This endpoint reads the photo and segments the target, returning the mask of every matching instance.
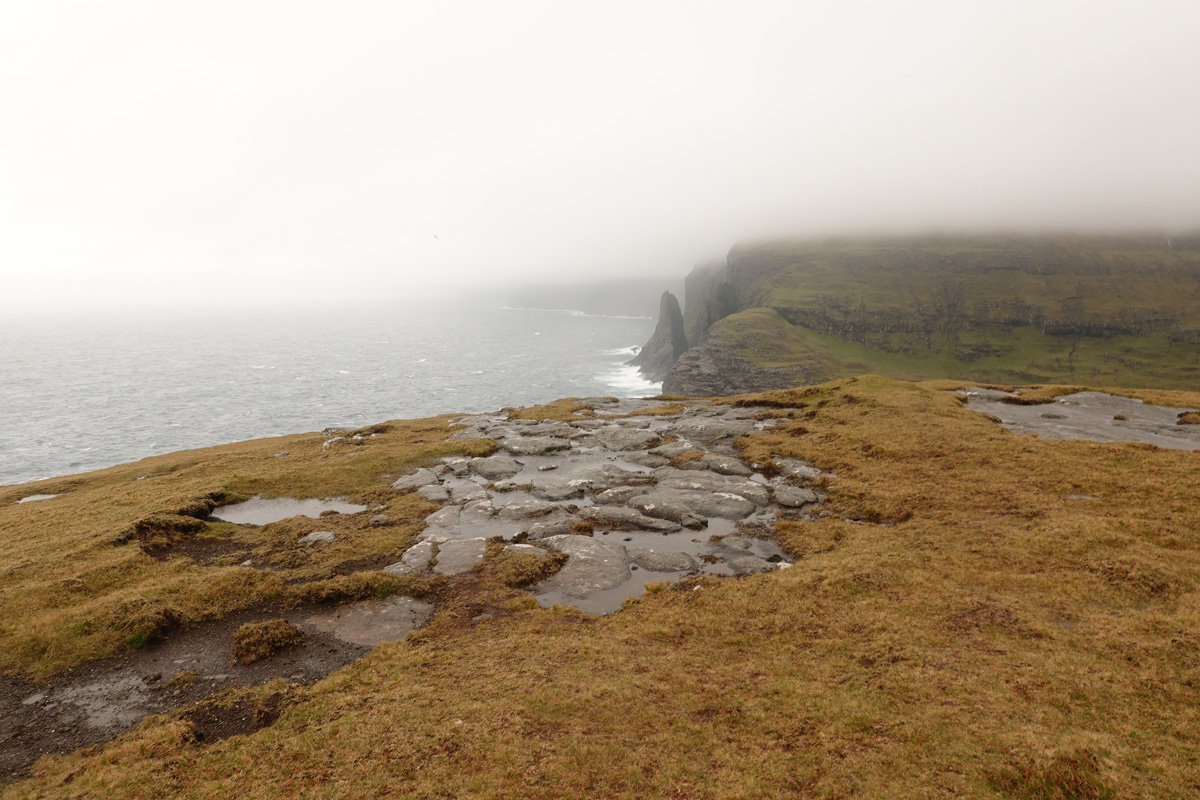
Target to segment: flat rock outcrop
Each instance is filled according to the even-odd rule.
[[[755,408],[696,405],[671,414],[639,414],[662,403],[650,400],[594,401],[595,417],[564,421],[517,420],[502,412],[457,418],[454,439],[490,438],[506,453],[472,459],[448,457],[439,466],[396,480],[393,485],[445,504],[429,516],[416,544],[384,570],[395,575],[438,574],[453,578],[470,573],[485,558],[488,540],[506,540],[506,553],[540,557],[554,551],[567,557],[559,571],[532,588],[541,605],[564,603],[594,614],[615,611],[626,598],[640,594],[646,581],[673,581],[689,574],[745,574],[776,569],[789,558],[767,539],[732,535],[740,531],[768,531],[777,513],[810,520],[821,495],[799,483],[826,474],[799,461],[785,463],[792,475],[769,479],[738,459],[735,440],[774,425],[775,419],[758,419]],[[689,452],[693,457],[678,468],[669,461]]]

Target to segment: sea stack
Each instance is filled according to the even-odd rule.
[[[671,292],[665,290],[661,298],[659,315],[655,331],[636,357],[627,363],[639,367],[639,371],[647,380],[659,382],[664,379],[676,361],[688,348],[682,313],[678,300]]]

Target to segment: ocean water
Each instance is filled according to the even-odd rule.
[[[0,321],[0,486],[87,471],[163,453],[249,439],[452,412],[477,412],[540,403],[567,396],[644,396],[661,390],[624,364],[653,331],[652,319],[591,316],[575,312],[479,306],[365,311],[350,303],[318,312],[266,315],[217,314],[163,319]]]

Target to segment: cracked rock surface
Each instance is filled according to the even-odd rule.
[[[533,588],[541,605],[566,604],[591,613],[610,613],[653,581],[673,582],[694,574],[734,575],[769,571],[790,565],[788,557],[767,539],[740,535],[747,530],[769,531],[777,514],[806,517],[819,510],[821,494],[801,484],[827,474],[796,459],[780,459],[783,475],[769,480],[737,457],[734,439],[769,427],[775,421],[754,419],[755,409],[705,405],[687,408],[676,414],[639,414],[658,403],[649,400],[595,401],[596,416],[568,421],[514,420],[502,412],[456,418],[453,439],[491,438],[499,444],[497,454],[480,459],[447,458],[440,466],[400,478],[393,487],[415,490],[443,507],[429,516],[417,543],[387,570],[396,574],[435,573],[450,576],[467,574],[483,560],[487,539],[501,538],[510,552],[558,551],[569,557],[562,569]]]

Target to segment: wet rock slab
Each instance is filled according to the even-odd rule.
[[[1155,445],[1162,448],[1191,450],[1200,449],[1200,426],[1179,424],[1180,415],[1195,409],[1165,407],[1148,405],[1139,400],[1095,392],[1081,392],[1058,397],[1050,403],[1027,405],[1004,402],[1004,398],[1018,396],[1000,391],[975,388],[966,390],[967,408],[997,417],[1006,429],[1018,434],[1035,434],[1043,438],[1063,440],[1089,440],[1103,442],[1135,442]]]
[[[768,480],[737,458],[733,439],[773,424],[753,419],[754,408],[697,407],[672,415],[639,416],[637,412],[660,404],[653,401],[618,401],[596,405],[597,417],[568,421],[511,420],[503,412],[458,418],[455,439],[486,437],[498,442],[500,454],[477,459],[447,458],[442,466],[399,479],[394,485],[415,488],[427,497],[440,497],[445,506],[428,517],[418,544],[386,570],[397,574],[436,573],[453,576],[469,573],[482,559],[489,538],[532,542],[506,546],[510,552],[558,551],[568,556],[563,568],[534,588],[540,604],[565,603],[592,613],[610,613],[652,581],[673,581],[687,574],[746,574],[778,569],[788,558],[769,542],[733,536],[743,522],[767,531],[778,512],[794,518],[821,500],[816,491],[793,483],[823,475],[819,469],[798,461],[782,459],[789,476]],[[670,466],[670,460],[686,453],[696,453],[682,468]]]

